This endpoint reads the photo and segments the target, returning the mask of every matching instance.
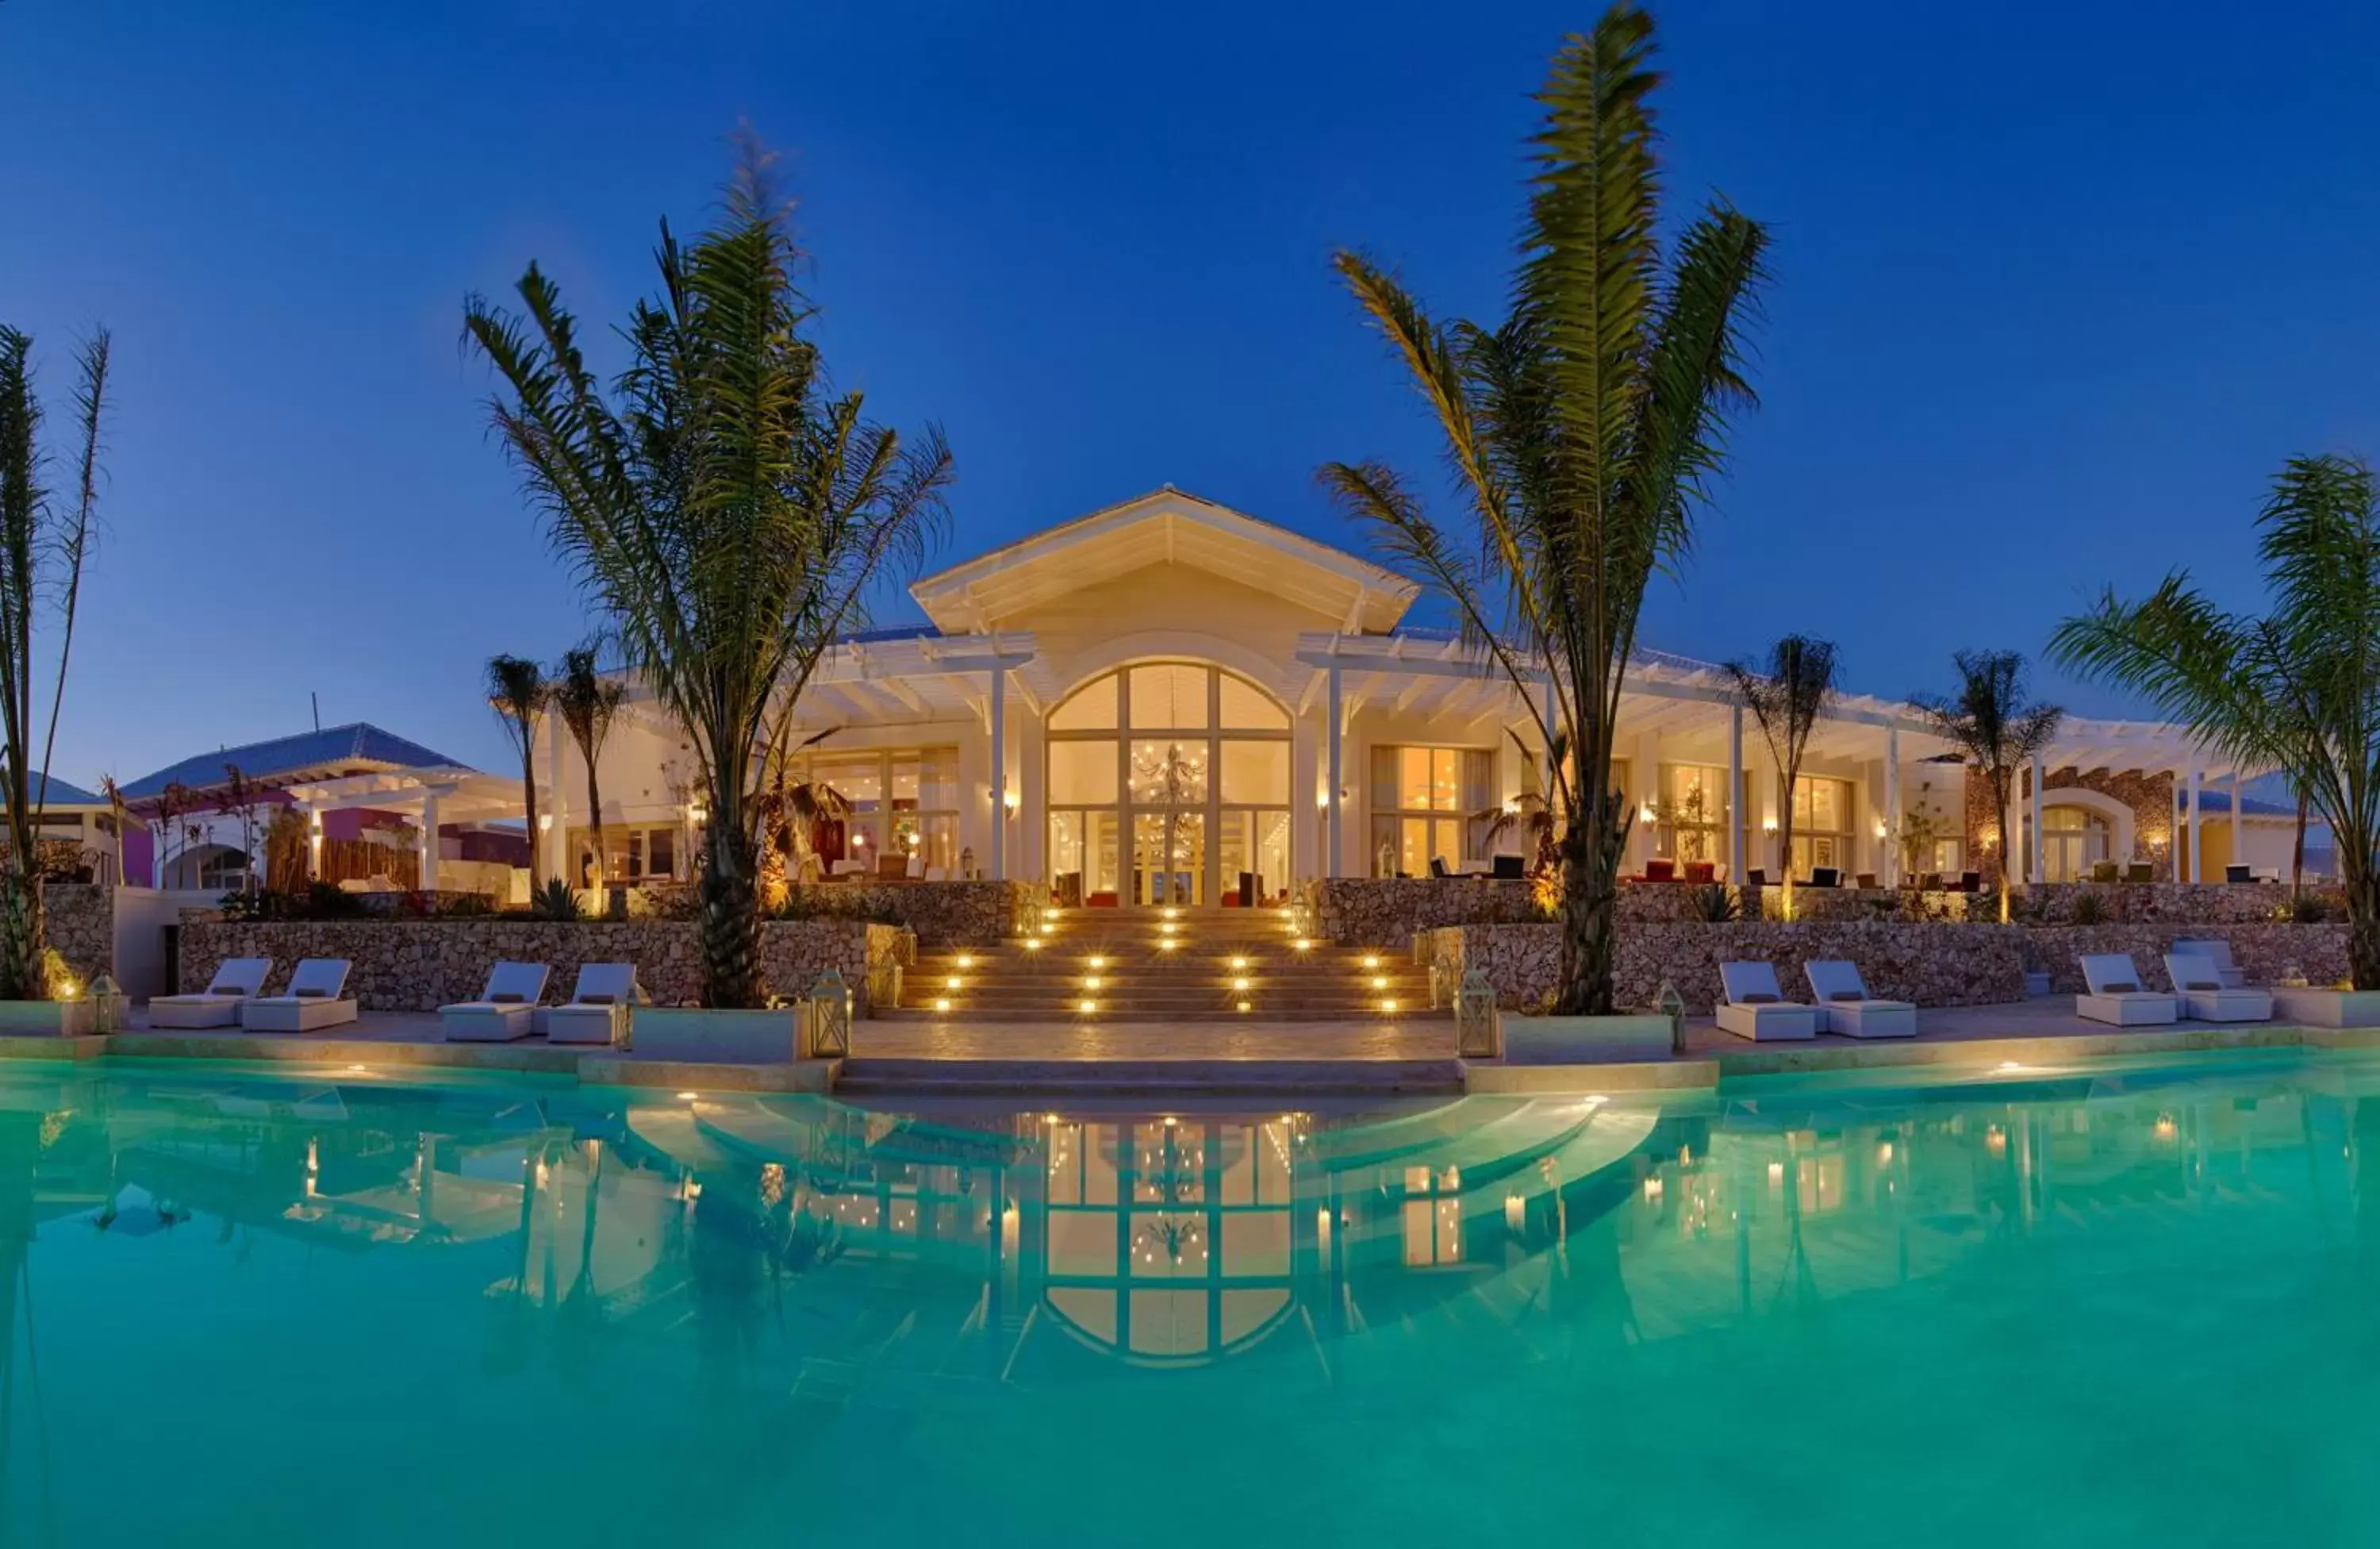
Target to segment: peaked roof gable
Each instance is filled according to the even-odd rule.
[[[1358,556],[1169,485],[1038,532],[917,581],[911,593],[937,627],[951,633],[989,631],[1023,611],[1156,563],[1185,564],[1263,590],[1337,619],[1351,631],[1377,632],[1393,628],[1419,591],[1415,582]]]
[[[365,722],[361,722],[237,746],[190,757],[125,785],[124,796],[132,801],[154,797],[177,781],[195,789],[209,789],[224,784],[226,766],[237,766],[249,780],[269,782],[345,769],[466,768],[456,761]]]

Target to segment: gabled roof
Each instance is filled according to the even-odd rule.
[[[247,780],[283,785],[294,780],[407,768],[467,768],[446,756],[367,723],[355,723],[234,747],[190,757],[124,786],[127,800],[151,799],[176,781],[196,790],[212,789],[225,782],[226,766],[237,766]]]
[[[106,798],[54,775],[49,776],[44,796],[42,772],[36,771],[30,775],[29,786],[34,796],[48,809],[84,807],[107,808],[109,804]],[[5,808],[5,802],[0,802],[0,808]]]
[[[1156,563],[1186,564],[1272,593],[1337,620],[1350,631],[1376,632],[1392,628],[1419,591],[1415,582],[1353,555],[1167,485],[1158,490],[1038,533],[917,581],[910,591],[935,625],[948,633],[988,632],[1026,609]]]

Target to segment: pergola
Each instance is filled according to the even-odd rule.
[[[442,823],[522,818],[525,809],[520,785],[465,766],[447,764],[384,770],[293,782],[278,787],[307,819],[310,876],[322,875],[322,814],[342,810],[383,811],[414,816],[419,829],[419,879],[424,890],[435,890],[437,883],[437,834]]]

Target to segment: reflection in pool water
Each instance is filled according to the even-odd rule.
[[[878,1543],[1473,1543],[1496,1534],[1667,1543],[2373,1542],[2380,1516],[2362,1484],[2380,1365],[2380,1063],[2297,1055],[1927,1086],[1753,1083],[1661,1107],[1585,1099],[1476,1099],[1361,1113],[984,1109],[905,1115],[801,1098],[680,1098],[514,1079],[427,1087],[164,1065],[0,1070],[0,1295],[10,1337],[0,1382],[0,1534],[8,1543],[780,1543],[852,1535]]]

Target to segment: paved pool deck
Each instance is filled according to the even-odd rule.
[[[380,1074],[467,1070],[548,1074],[592,1084],[766,1092],[846,1092],[875,1096],[1014,1092],[1271,1093],[1613,1092],[1707,1090],[1725,1080],[1797,1074],[1941,1067],[2060,1066],[2109,1058],[2242,1048],[2380,1048],[2380,1031],[2191,1022],[2120,1030],[2076,1018],[2070,996],[2011,1005],[1923,1010],[1915,1039],[1863,1041],[1828,1035],[1807,1041],[1757,1043],[1720,1031],[1709,1018],[1690,1018],[1682,1056],[1643,1063],[1561,1066],[1459,1060],[1451,1020],[1443,1015],[1343,1022],[1242,1020],[1192,1023],[1067,1021],[1046,1023],[859,1022],[850,1060],[768,1063],[639,1059],[633,1052],[552,1043],[536,1037],[505,1043],[447,1043],[434,1013],[371,1013],[328,1034],[151,1030],[137,1007],[128,1031],[91,1038],[0,1037],[0,1059],[168,1058],[371,1069]]]

